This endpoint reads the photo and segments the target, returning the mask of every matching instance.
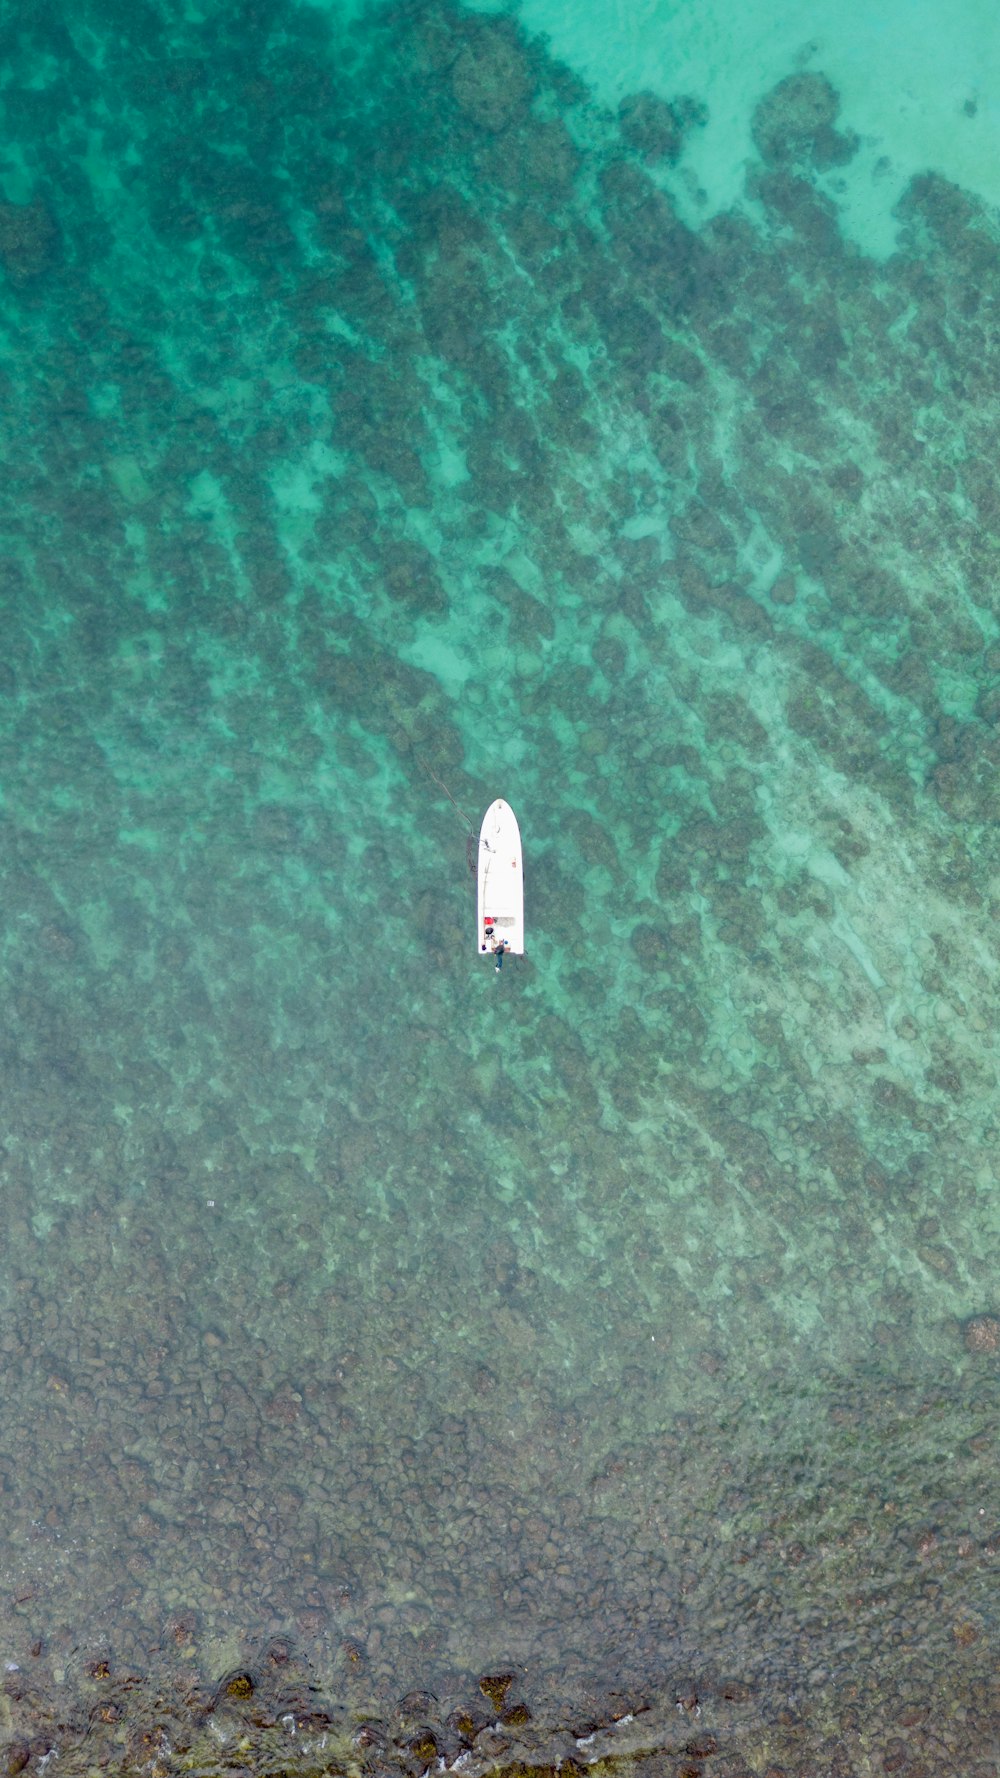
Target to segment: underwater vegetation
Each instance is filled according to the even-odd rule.
[[[985,1771],[994,1736],[997,1524],[983,1469],[997,1442],[998,836],[1000,242],[995,215],[930,171],[909,186],[892,257],[871,261],[841,238],[832,184],[857,147],[822,74],[791,73],[758,106],[744,205],[693,230],[670,194],[704,110],[698,94],[629,94],[613,116],[514,22],[432,2],[390,6],[352,25],[316,8],[93,6],[63,18],[30,0],[5,24],[0,216],[3,947],[2,1628],[7,1769],[233,1769],[537,1771],[655,1760],[657,1773]],[[504,788],[525,831],[530,957],[497,988],[475,973],[463,834],[434,777],[472,814]]]

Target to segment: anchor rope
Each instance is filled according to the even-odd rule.
[[[461,808],[446,786],[439,777],[415,749],[414,753],[418,762],[427,774],[448,799],[474,836],[476,831],[473,822]]]

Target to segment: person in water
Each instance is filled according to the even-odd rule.
[[[501,969],[503,960],[504,952],[510,948],[509,943],[506,939],[494,933],[493,946],[493,951],[495,958],[495,968],[498,973]]]

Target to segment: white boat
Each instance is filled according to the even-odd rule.
[[[480,953],[496,956],[498,969],[505,951],[520,955],[524,953],[523,867],[520,831],[514,813],[505,800],[498,798],[489,806],[481,825],[478,858],[477,948]]]

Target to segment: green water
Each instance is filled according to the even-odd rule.
[[[900,101],[868,113],[848,30],[696,29],[685,11],[602,37],[600,16],[396,8],[77,6],[61,15],[32,0],[2,22],[0,171],[2,1144],[0,1719],[9,1770],[289,1770],[635,1763],[653,1774],[994,1772],[1000,1214],[997,1209],[1000,618],[996,473],[1000,240],[986,168],[996,112],[976,95],[969,7],[935,85],[932,42],[901,48]],[[502,793],[524,834],[528,955],[497,974],[477,956],[465,829]],[[957,164],[933,154],[953,111],[970,129]]]

